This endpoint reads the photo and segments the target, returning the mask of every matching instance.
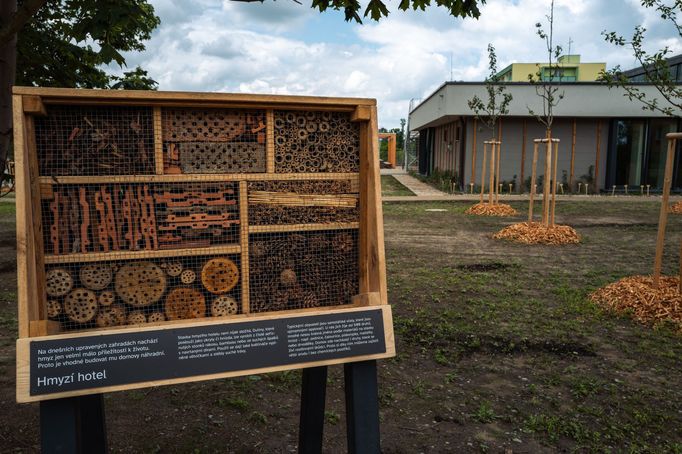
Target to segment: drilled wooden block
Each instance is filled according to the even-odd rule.
[[[179,143],[179,162],[182,172],[186,174],[203,173],[257,173],[266,171],[266,153],[264,144],[254,143],[240,143],[234,142],[222,143],[208,142],[204,143],[198,142]]]
[[[258,134],[265,131],[265,112],[223,109],[162,109],[163,138],[164,142],[228,142],[241,138],[245,141],[257,141]]]

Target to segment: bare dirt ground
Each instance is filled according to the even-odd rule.
[[[656,202],[557,204],[558,221],[574,226],[583,237],[581,245],[558,247],[517,245],[493,240],[490,235],[507,224],[524,220],[525,204],[512,204],[521,214],[513,219],[464,216],[468,204],[442,203],[385,204],[386,243],[390,301],[394,310],[398,357],[379,363],[383,450],[388,453],[455,452],[682,452],[682,336],[666,326],[647,327],[598,309],[585,298],[590,290],[627,275],[649,273],[653,262],[658,206]],[[108,434],[113,452],[296,452],[300,372],[288,372],[110,394],[106,395]],[[36,452],[38,448],[38,406],[14,404],[14,339],[16,335],[16,286],[13,212],[0,203],[0,413],[0,452]],[[346,452],[342,367],[330,368],[325,433],[325,452]],[[682,228],[682,217],[671,216],[664,263],[668,274],[676,271]]]

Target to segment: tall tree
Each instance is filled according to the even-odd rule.
[[[144,73],[128,72],[122,77],[111,76],[104,71],[103,66],[112,63],[125,67],[123,52],[145,50],[144,41],[150,38],[152,30],[160,23],[152,6],[144,0],[19,0],[1,0],[0,10],[0,166],[4,165],[11,142],[11,88],[14,83],[25,85],[101,88],[119,87],[154,88],[156,83]]]
[[[362,19],[360,13],[362,8],[359,0],[312,0],[312,7],[318,9],[321,13],[328,9],[339,10],[344,11],[346,21],[355,21],[362,24]],[[485,4],[486,0],[434,0],[435,5],[445,8],[451,16],[464,18],[469,17],[478,18],[480,15],[479,4]],[[385,3],[381,0],[369,0],[363,14],[363,17],[369,17],[374,20],[378,20],[389,15],[389,11]],[[399,0],[398,9],[405,11],[409,9],[424,11],[427,7],[431,6],[431,0]],[[240,1],[255,2],[264,0],[235,0]]]
[[[649,53],[645,48],[646,27],[637,26],[634,30],[632,37],[628,39],[614,31],[602,33],[606,41],[620,47],[629,47],[637,61],[644,69],[644,81],[654,85],[661,96],[669,105],[661,104],[658,98],[647,97],[636,85],[631,84],[627,77],[623,74],[619,66],[603,73],[600,78],[612,86],[622,87],[630,100],[636,100],[642,103],[642,108],[646,110],[657,111],[669,116],[678,116],[682,106],[682,88],[672,74],[666,58],[673,52],[668,46]],[[678,14],[682,9],[682,1],[642,0],[641,4],[644,8],[655,10],[663,21],[667,21],[675,30],[678,38],[682,38],[682,29],[678,21]]]

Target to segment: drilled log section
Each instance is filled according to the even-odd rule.
[[[358,172],[360,159],[359,154],[359,128],[358,123],[351,123],[349,113],[325,112],[274,111],[275,171],[279,173],[340,172]]]
[[[204,257],[189,256],[180,258],[137,261],[116,261],[68,264],[47,268],[46,273],[46,282],[49,301],[47,312],[51,320],[59,321],[65,330],[128,325],[179,319],[234,315],[240,312],[241,290],[238,284],[241,272],[238,255]]]
[[[35,118],[36,142],[40,174],[47,176],[74,175],[105,175],[150,174],[154,173],[154,146],[152,116],[152,109],[143,107],[121,107],[109,106],[103,107],[51,105],[46,116]]]

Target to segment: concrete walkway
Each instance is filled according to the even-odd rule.
[[[436,189],[429,185],[424,183],[408,174],[403,173],[401,174],[393,174],[392,176],[418,197],[446,197],[448,194]]]
[[[435,190],[432,190],[442,195],[394,196],[386,196],[382,197],[382,201],[387,202],[423,202],[442,201],[479,202],[479,195],[461,194],[451,195]],[[594,202],[640,202],[653,201],[660,202],[662,196],[658,195],[653,195],[649,197],[643,196],[618,196],[596,195],[557,195],[557,202],[567,201]],[[526,193],[525,195],[500,195],[499,199],[500,203],[516,202],[526,202],[530,199]],[[670,196],[670,203],[682,201],[682,196],[677,195],[675,196]],[[542,194],[536,194],[534,199],[538,201],[542,200]],[[487,197],[483,200],[487,202]]]

